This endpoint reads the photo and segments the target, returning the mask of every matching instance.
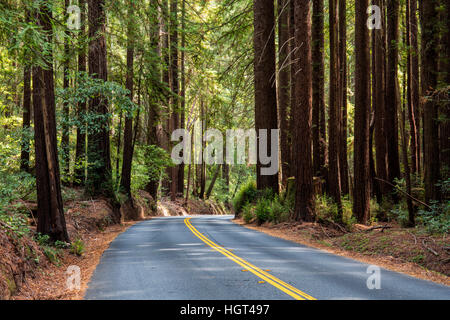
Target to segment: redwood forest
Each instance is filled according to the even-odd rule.
[[[267,261],[297,261],[278,247],[304,245],[411,276],[412,281],[430,280],[440,287],[413,282],[425,298],[450,298],[450,86],[450,0],[0,0],[0,299],[211,299],[228,300],[221,290],[208,294],[209,283],[202,289],[189,285],[185,295],[173,295],[179,270],[172,271],[174,288],[165,283],[165,296],[151,291],[166,275],[157,270],[146,288],[135,289],[133,280],[105,285],[106,274],[127,278],[108,254],[126,238],[139,237],[138,244],[123,246],[133,254],[122,260],[159,261],[155,268],[172,260],[174,266],[194,254],[216,255],[227,260],[261,286],[243,299],[278,299],[277,293],[294,298],[346,299],[351,296],[328,295],[306,281],[294,282],[303,263],[293,264],[290,279]],[[369,293],[355,298],[397,299],[417,297],[401,294],[403,283],[393,277],[391,290],[382,282],[385,295],[367,285]],[[257,247],[266,243],[265,259],[248,255],[240,246]],[[209,249],[208,253],[189,253],[195,240]],[[139,278],[144,269],[128,270],[138,286],[148,282]],[[74,270],[82,275],[71,288],[67,277]],[[240,291],[228,290],[231,299],[241,300]],[[324,257],[317,269],[332,267]],[[151,238],[164,248],[156,251]],[[342,280],[350,289],[351,278]],[[189,269],[192,261],[180,263]],[[254,238],[240,233],[255,232]]]

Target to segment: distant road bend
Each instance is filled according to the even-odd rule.
[[[131,227],[115,239],[104,253],[100,262],[91,279],[84,299],[213,300],[272,300],[295,299],[299,300],[332,299],[381,299],[386,300],[417,299],[450,299],[450,287],[418,279],[402,274],[382,269],[346,258],[277,238],[231,223],[232,216],[193,216],[191,217],[163,217],[141,222]],[[379,282],[379,289],[373,287]]]

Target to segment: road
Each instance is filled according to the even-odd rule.
[[[231,222],[232,216],[195,216],[191,217],[163,217],[141,222],[131,227],[115,239],[104,253],[92,277],[84,299],[217,300],[272,300],[295,299],[299,300],[328,299],[396,299],[450,299],[450,287],[410,277],[406,275],[382,269],[312,248],[269,236],[263,233],[247,229]]]

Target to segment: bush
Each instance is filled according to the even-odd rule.
[[[433,203],[431,206],[431,210],[420,210],[418,213],[418,221],[422,223],[426,228],[429,233],[434,233],[447,234],[450,229],[450,201],[447,201],[443,203]]]
[[[273,222],[274,223],[278,223],[283,222],[288,220],[290,215],[290,208],[288,204],[284,203],[279,199],[281,198],[276,197],[271,203],[269,209],[269,221]]]
[[[255,217],[254,212],[253,213],[254,209],[253,204],[249,203],[245,205],[244,206],[242,209],[242,216],[244,220],[246,223],[250,223],[254,221]]]
[[[255,207],[255,214],[257,223],[260,224],[269,221],[270,215],[271,199],[261,198],[257,203]]]
[[[258,190],[257,190],[255,181],[251,180],[250,180],[240,188],[237,194],[233,200],[233,206],[236,213],[236,214],[240,214],[242,211],[243,207],[247,204],[252,203],[257,199],[258,195]]]
[[[84,252],[85,248],[85,246],[82,240],[80,239],[76,239],[71,245],[70,252],[78,256],[82,256]]]

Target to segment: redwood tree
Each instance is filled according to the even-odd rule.
[[[89,160],[87,186],[89,191],[93,194],[105,193],[110,196],[111,188],[111,172],[110,151],[109,130],[108,107],[108,102],[106,98],[100,94],[90,99],[89,110],[91,113],[99,118],[99,127],[89,131],[88,138],[88,162]],[[95,78],[107,81],[107,53],[105,35],[106,21],[105,4],[105,0],[88,0],[88,7],[89,33],[89,55],[88,59],[89,65],[89,74]]]
[[[258,141],[260,137],[259,130],[263,129],[267,130],[267,149],[270,153],[271,147],[271,129],[277,129],[277,111],[276,88],[273,84],[273,76],[275,73],[275,48],[274,25],[274,3],[271,1],[262,1],[254,0],[254,75],[255,97],[255,127],[257,131]],[[258,162],[256,166],[257,182],[257,186],[259,190],[270,188],[273,192],[278,193],[278,173],[273,175],[262,175],[261,172],[262,165],[258,156]]]
[[[33,97],[35,140],[36,174],[36,180],[38,207],[38,213],[37,232],[49,235],[52,240],[69,241],[64,214],[63,204],[61,194],[60,174],[59,167],[57,147],[56,129],[53,61],[52,52],[47,50],[42,50],[45,54],[45,67],[41,66],[33,66]],[[38,11],[36,21],[46,33],[46,41],[52,44],[52,26],[51,22],[52,16],[51,9],[49,6],[41,4],[37,9]]]
[[[369,123],[370,101],[370,71],[369,36],[368,29],[366,25],[366,12],[368,5],[368,0],[361,0],[355,2],[355,13],[356,17],[355,22],[355,112],[354,145],[354,191],[353,212],[359,223],[366,224],[370,215],[370,179],[369,156]]]
[[[314,219],[314,203],[311,132],[312,114],[312,72],[311,41],[311,18],[310,1],[306,0],[294,0],[295,38],[295,45],[296,49],[295,54],[296,63],[295,98],[295,104],[292,108],[292,115],[294,119],[295,127],[293,127],[296,146],[293,149],[293,154],[296,184],[296,193],[295,202],[294,219],[298,220],[311,221]]]

